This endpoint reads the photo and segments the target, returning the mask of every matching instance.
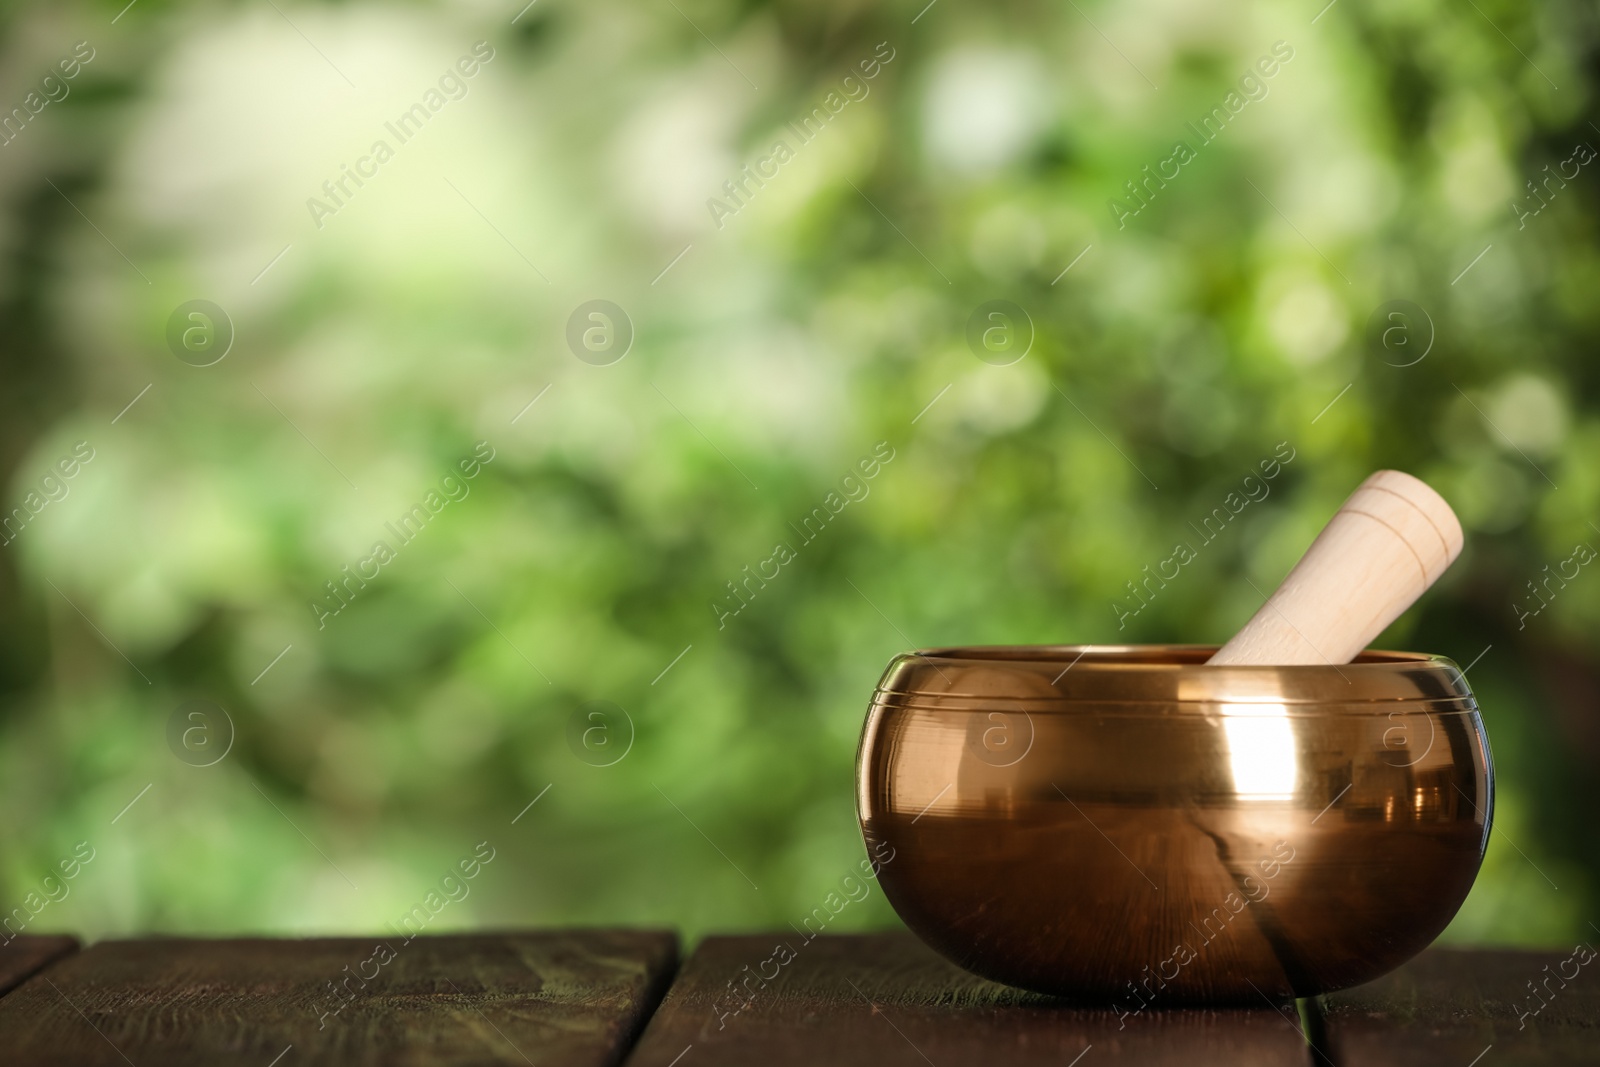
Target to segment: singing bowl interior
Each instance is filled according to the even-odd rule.
[[[907,925],[935,949],[978,975],[1039,992],[1099,1000],[1124,1013],[1177,1003],[1258,1002],[1262,996],[1311,996],[1371,980],[1424,949],[1454,916],[1479,870],[1492,819],[1494,773],[1478,710],[1459,668],[1445,658],[1374,651],[1343,667],[1206,667],[1214,647],[1088,647],[946,648],[899,656],[884,675],[869,710],[858,758],[858,814],[885,893]]]

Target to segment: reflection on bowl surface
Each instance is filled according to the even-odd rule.
[[[1492,818],[1493,768],[1476,704],[1459,669],[1447,659],[1376,651],[1342,667],[1205,666],[1214,648],[1181,645],[940,649],[900,656],[890,665],[872,701],[858,757],[858,807],[869,851],[883,859],[880,883],[906,924],[934,948],[978,975],[1041,992],[1108,1001],[1121,1014],[1172,1004],[1315,995],[1367,981],[1401,964],[1430,943],[1456,913],[1479,869]]]

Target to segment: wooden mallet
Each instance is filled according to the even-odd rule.
[[[1423,481],[1397,470],[1381,470],[1368,477],[1340,507],[1285,579],[1248,623],[1207,662],[1214,664],[1347,664],[1433,584],[1460,553],[1464,539],[1459,521],[1443,498]]]

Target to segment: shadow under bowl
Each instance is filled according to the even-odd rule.
[[[875,692],[857,754],[858,811],[869,854],[886,895],[907,926],[951,961],[985,978],[1048,994],[1109,1001],[1120,1014],[1155,1006],[1313,996],[1368,981],[1400,965],[1429,944],[1454,916],[1479,870],[1492,820],[1494,771],[1474,697],[1456,665],[1438,656],[1374,651],[1342,666],[1207,666],[1213,646],[1030,646],[935,649],[896,657]]]

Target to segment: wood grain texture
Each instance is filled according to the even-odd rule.
[[[200,1067],[225,1063],[264,1067],[304,1067],[309,1064],[432,1067],[436,1065],[536,1064],[540,1067],[598,1067],[619,1062],[668,984],[678,951],[674,934],[637,931],[574,931],[387,939],[393,956],[380,966],[373,961],[376,938],[309,940],[149,940],[102,942],[55,965],[0,1000],[0,1044],[5,1060],[35,1067]],[[336,1001],[329,984],[345,979],[352,993]],[[354,971],[373,975],[363,989]]]
[[[1151,1010],[1123,1020],[1103,1008],[1080,1007],[982,980],[951,965],[907,933],[805,937],[789,931],[769,935],[709,938],[692,955],[628,1061],[628,1067],[720,1067],[726,1065],[864,1067],[997,1067],[1001,1065],[1069,1067],[1090,1047],[1081,1067],[1115,1062],[1160,1065],[1248,1067],[1309,1064],[1309,1053],[1291,1003],[1285,1016],[1265,1002],[1259,1009]]]
[[[1216,664],[1343,664],[1351,661],[1440,576],[1461,551],[1464,537],[1458,520],[1444,499],[1423,481],[1402,472],[1384,469],[1368,477],[1340,507],[1285,579],[1252,618],[1209,662]]]
[[[0,997],[54,961],[77,950],[78,944],[76,938],[69,936],[36,936],[22,935],[0,944]]]
[[[1600,958],[1579,964],[1573,952],[1465,951],[1431,948],[1395,972],[1369,984],[1326,997],[1323,1006],[1325,1046],[1335,1064],[1370,1067],[1447,1065],[1465,1067],[1482,1055],[1479,1066],[1600,1064]],[[1600,937],[1588,941],[1589,946],[1600,945]]]

